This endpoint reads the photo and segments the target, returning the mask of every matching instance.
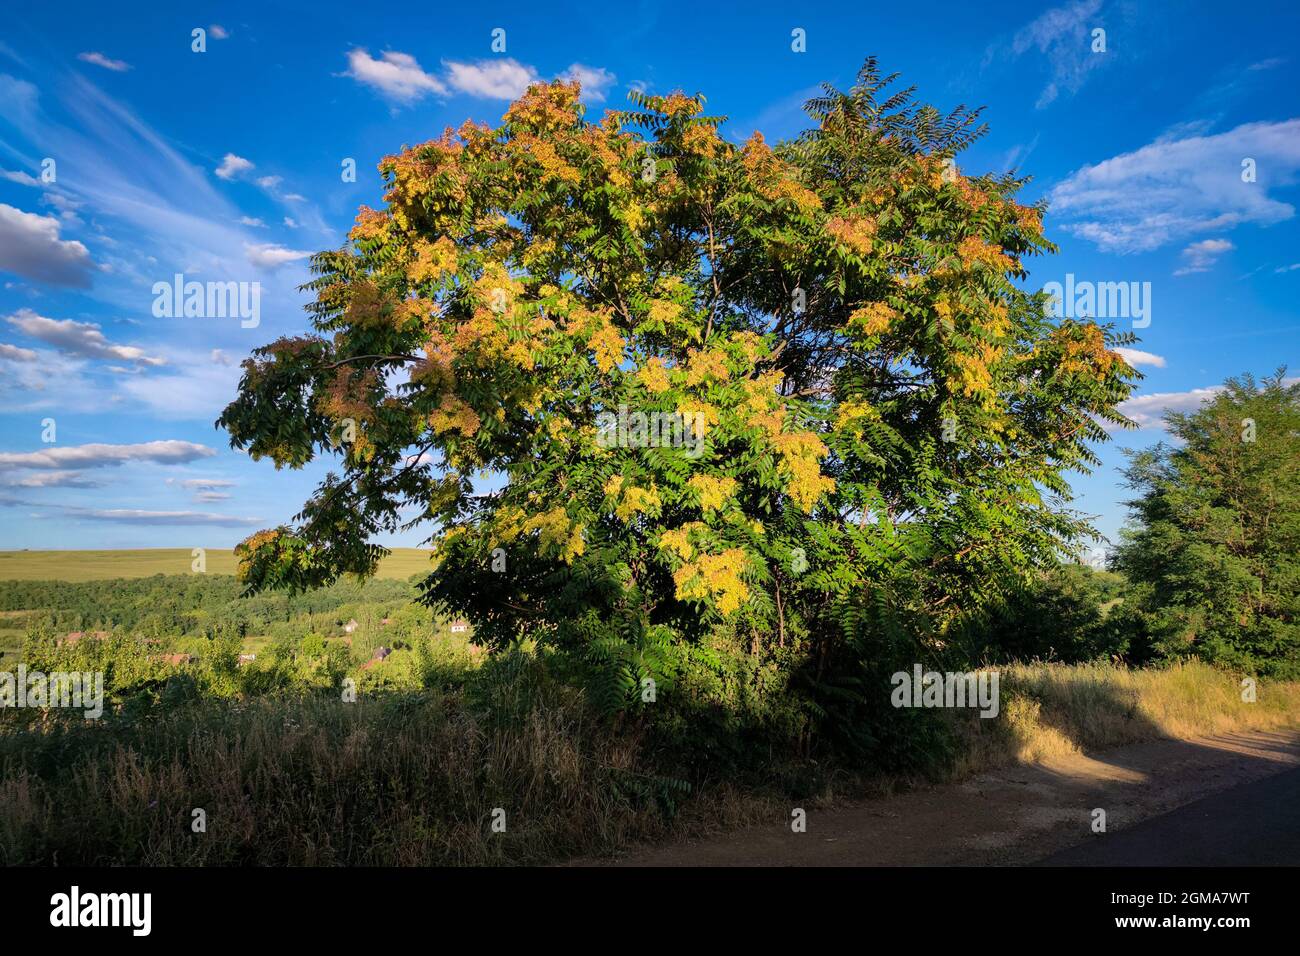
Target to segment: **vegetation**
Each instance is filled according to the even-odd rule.
[[[1163,444],[1133,456],[1126,478],[1140,496],[1130,504],[1136,516],[1114,563],[1138,584],[1127,606],[1126,624],[1134,633],[1140,659],[1197,657],[1237,669],[1293,679],[1300,676],[1300,384],[1287,384],[1281,370],[1258,384],[1251,376],[1234,379],[1195,413],[1168,415],[1167,426],[1178,447]]]
[[[633,95],[634,109],[587,122],[574,84],[534,85],[492,130],[471,125],[383,160],[387,208],[361,211],[347,247],[315,256],[313,334],[271,342],[246,362],[239,394],[220,418],[234,446],[291,468],[331,454],[340,460],[292,525],[257,532],[236,549],[238,579],[216,573],[114,581],[0,581],[0,613],[29,667],[104,672],[110,707],[97,723],[42,710],[0,710],[0,863],[470,863],[538,861],[736,821],[785,801],[885,780],[943,779],[1002,762],[1162,736],[1294,725],[1300,716],[1296,619],[1298,389],[1281,378],[1234,381],[1200,412],[1169,419],[1179,446],[1135,454],[1129,477],[1140,496],[1113,569],[1095,573],[1072,559],[1095,532],[1071,507],[1067,473],[1088,468],[1138,376],[1115,349],[1133,337],[1093,323],[1053,319],[1023,283],[1029,258],[1051,250],[1037,209],[1014,201],[1023,179],[963,175],[954,158],[982,132],[976,111],[919,107],[869,60],[852,89],[810,101],[812,128],[790,143],[732,145],[697,97]],[[1002,675],[1000,715],[891,706],[891,675],[917,666],[949,672],[995,667]],[[417,569],[371,543],[375,534],[421,525],[431,534]],[[214,822],[202,840],[187,825],[196,806]],[[1245,675],[1263,677],[1253,702],[1239,688]],[[474,624],[472,638],[447,629],[461,615]],[[510,821],[504,835],[489,829],[495,808]]]
[[[235,447],[291,468],[336,453],[343,465],[304,507],[300,525],[258,532],[237,549],[249,589],[315,587],[345,572],[369,573],[383,554],[369,538],[400,523],[405,508],[434,523],[435,568],[423,584],[423,599],[473,619],[479,638],[498,650],[531,642],[562,655],[572,676],[606,712],[642,709],[649,682],[664,692],[655,698],[694,713],[696,690],[734,679],[758,682],[783,735],[869,751],[882,743],[869,726],[879,665],[940,657],[948,631],[1056,561],[1088,527],[1066,507],[1065,468],[1086,468],[1137,374],[1110,346],[1132,340],[1094,324],[1048,319],[1042,298],[1021,289],[1026,259],[1049,249],[1037,210],[1014,202],[1021,179],[962,175],[953,159],[982,133],[977,112],[919,107],[869,60],[853,88],[810,101],[811,131],[773,150],[757,135],[739,149],[722,137],[699,97],[633,95],[634,109],[586,122],[575,84],[533,85],[494,131],[470,125],[381,161],[388,208],[361,211],[348,248],[315,256],[314,334],[272,342],[245,363],[239,396],[220,418]],[[667,444],[609,426],[628,411],[653,420],[682,416],[690,439]],[[476,495],[471,478],[487,471],[504,477],[500,490]]]
[[[0,551],[0,581],[62,581],[79,582],[153,576],[191,574],[194,558],[191,549],[169,549],[42,551],[33,550]],[[414,574],[427,572],[428,553],[419,549],[399,548],[392,551],[381,561],[375,573],[377,577],[405,580]],[[238,566],[232,549],[205,549],[205,574],[233,575]]]

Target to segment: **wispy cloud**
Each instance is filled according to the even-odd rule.
[[[131,69],[131,65],[123,60],[112,59],[99,52],[80,52],[77,59],[116,72],[124,72]]]
[[[1202,232],[1231,228],[1247,222],[1265,226],[1292,218],[1295,207],[1270,195],[1270,191],[1294,183],[1300,167],[1300,118],[1283,121],[1250,123],[1217,135],[1163,140],[1078,170],[1053,189],[1050,197],[1053,212],[1064,219],[1065,230],[1097,244],[1102,250],[1122,253],[1148,251]],[[1243,181],[1243,159],[1254,159],[1257,181]]]
[[[1036,105],[1041,110],[1053,102],[1064,92],[1072,94],[1078,91],[1092,72],[1105,64],[1108,54],[1092,52],[1091,29],[1101,26],[1098,18],[1101,10],[1101,0],[1078,0],[1074,2],[1047,10],[1017,32],[1011,41],[1010,53],[1018,57],[1034,49],[1045,57],[1051,68],[1051,79],[1041,92]],[[991,50],[988,59],[995,54]]]
[[[32,452],[0,452],[0,467],[42,469],[90,468],[116,466],[131,462],[150,462],[158,464],[181,464],[217,455],[216,451],[208,446],[182,440],[159,440],[144,443],[126,444],[93,443],[74,446],[59,446]]]
[[[1175,276],[1206,272],[1216,263],[1221,256],[1235,248],[1230,241],[1222,239],[1208,239],[1193,243],[1184,248],[1181,254],[1184,264],[1174,272]]]
[[[274,270],[289,262],[304,259],[312,255],[311,251],[294,250],[274,243],[251,244],[246,242],[245,248],[247,260],[259,269]]]

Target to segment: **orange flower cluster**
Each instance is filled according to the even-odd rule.
[[[851,249],[860,256],[865,256],[871,252],[877,228],[875,220],[869,217],[847,217],[838,216],[828,219],[825,225],[825,230],[841,244]]]
[[[756,130],[742,149],[742,164],[750,176],[759,194],[770,201],[788,200],[795,203],[799,208],[809,211],[822,208],[822,203],[818,196],[796,180],[795,173],[779,160],[767,145],[761,133]]]

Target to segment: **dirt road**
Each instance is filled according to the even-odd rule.
[[[1300,732],[1242,733],[1181,741],[1161,739],[1086,756],[1076,755],[1035,765],[1019,765],[980,775],[959,783],[823,809],[807,805],[807,832],[792,833],[789,817],[722,837],[635,851],[611,862],[620,866],[864,866],[887,865],[1013,865],[1042,861],[1067,848],[1092,843],[1099,847],[1140,822],[1219,793],[1300,767]],[[1225,841],[1218,861],[1223,864],[1248,865],[1266,860],[1250,860],[1250,841]],[[1188,814],[1179,826],[1146,838],[1148,851],[1168,838],[1194,839],[1198,818]],[[1142,862],[1142,849],[1131,842],[1112,862]],[[1106,810],[1106,834],[1093,833],[1094,809]],[[1108,862],[1104,853],[1092,850],[1096,862]],[[1262,787],[1256,796],[1266,801],[1271,790]],[[1224,807],[1233,805],[1232,795],[1224,794]],[[1069,865],[1069,856],[1056,859]]]

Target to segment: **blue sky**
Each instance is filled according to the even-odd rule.
[[[806,125],[800,105],[823,81],[846,87],[868,53],[937,106],[983,105],[991,133],[958,161],[967,174],[1016,168],[1034,177],[1025,197],[1052,202],[1044,225],[1062,251],[1031,263],[1033,286],[1066,281],[1150,283],[1150,321],[1132,358],[1147,376],[1127,410],[1145,427],[1102,447],[1103,469],[1075,480],[1079,506],[1112,538],[1123,520],[1120,449],[1159,441],[1161,410],[1192,408],[1228,375],[1300,366],[1300,229],[1295,210],[1300,157],[1299,7],[1292,2],[1229,4],[1115,2],[843,5],[661,3],[489,5],[386,4],[379,8],[321,1],[303,9],[264,0],[160,9],[158,4],[23,4],[8,14],[0,51],[0,548],[229,547],[255,529],[290,520],[325,469],[287,472],[234,451],[212,422],[235,392],[239,361],[260,344],[307,329],[300,292],[308,252],[340,245],[359,204],[379,205],[378,158],[470,118],[495,123],[529,78],[583,77],[590,113],[624,105],[628,90],[703,92],[736,141],[759,128],[770,141],[794,135]],[[153,285],[179,272],[189,279],[261,283],[260,325],[244,329],[239,319],[155,317]],[[791,50],[794,29],[806,31],[806,52]],[[356,160],[356,182],[341,181],[346,158]],[[204,52],[192,50],[194,28],[206,30]],[[505,30],[505,52],[491,49],[497,28]],[[1242,181],[1245,159],[1254,160],[1254,181]]]

